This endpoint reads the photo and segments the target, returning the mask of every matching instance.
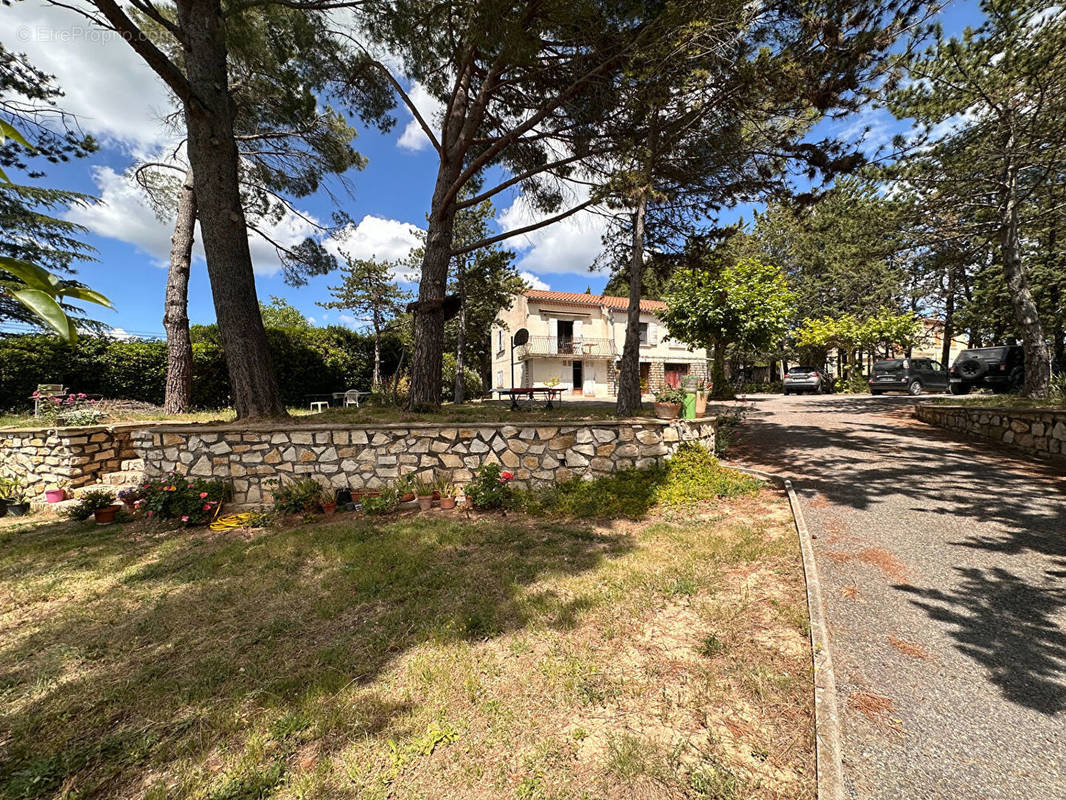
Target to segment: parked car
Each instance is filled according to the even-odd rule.
[[[794,393],[810,392],[817,394],[832,391],[832,380],[826,371],[807,366],[790,367],[783,379],[783,392],[785,396]]]
[[[958,355],[949,371],[950,393],[957,395],[968,394],[973,388],[989,388],[996,392],[1004,392],[1020,389],[1024,383],[1024,349],[1017,345],[967,349]]]
[[[871,394],[878,395],[888,392],[901,391],[916,397],[927,391],[945,392],[948,388],[948,374],[940,363],[931,359],[921,358],[899,358],[874,362],[872,375],[868,381]]]

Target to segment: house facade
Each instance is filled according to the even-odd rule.
[[[557,385],[571,396],[610,398],[617,393],[618,365],[624,346],[628,298],[578,293],[532,290],[514,297],[511,307],[501,312],[492,328],[492,381],[494,389]],[[663,302],[644,300],[640,303],[641,344],[640,349],[641,382],[646,391],[654,392],[666,385],[679,386],[685,378],[707,379],[707,355],[704,349],[694,349],[676,341],[665,341],[667,332],[657,316],[667,307]],[[528,342],[513,346],[514,334],[523,328],[528,332]]]

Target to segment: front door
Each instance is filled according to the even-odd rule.
[[[664,364],[664,383],[668,386],[674,388],[680,388],[682,379],[688,374],[688,364],[668,364]]]
[[[583,390],[583,362],[575,360],[573,363],[572,372],[572,392],[575,394],[582,394]]]

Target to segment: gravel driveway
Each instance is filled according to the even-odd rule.
[[[843,728],[844,772],[850,797],[901,800],[933,798],[1061,800],[1066,797],[1066,478],[1062,473],[996,450],[993,445],[969,444],[911,418],[909,397],[827,396],[753,397],[754,408],[728,458],[793,477],[813,536],[827,605]]]

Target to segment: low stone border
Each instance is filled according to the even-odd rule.
[[[1047,408],[1009,408],[955,404],[920,403],[915,406],[914,416],[921,421],[992,443],[1026,455],[1066,464],[1066,411]]]
[[[830,642],[821,585],[811,537],[792,481],[779,475],[723,462],[728,467],[763,479],[781,486],[787,493],[801,548],[809,614],[813,667],[816,749],[817,797],[821,800],[843,800],[844,796],[840,718],[837,702],[836,684],[831,655]]]

